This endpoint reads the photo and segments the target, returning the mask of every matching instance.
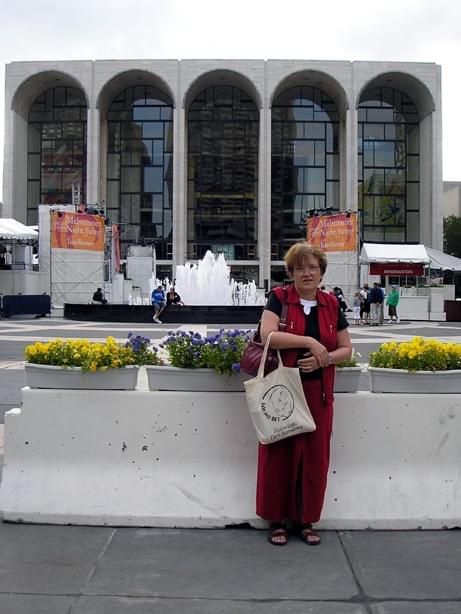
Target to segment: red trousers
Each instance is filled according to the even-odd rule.
[[[316,425],[316,431],[291,437],[273,444],[259,446],[256,503],[256,513],[261,517],[270,521],[279,522],[290,520],[304,524],[317,522],[320,518],[326,489],[330,455],[330,444],[333,414],[333,401],[326,402],[322,401],[322,386],[320,380],[303,381],[303,386],[308,404]]]

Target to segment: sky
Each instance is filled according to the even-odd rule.
[[[433,62],[442,66],[443,160],[443,177],[445,181],[461,181],[461,171],[459,160],[461,83],[459,61],[461,54],[461,2],[456,0],[325,0],[231,0],[224,2],[217,0],[41,0],[35,3],[31,0],[0,0],[0,168],[3,168],[4,87],[4,68],[6,63],[17,61],[124,59],[289,59]],[[0,176],[0,195],[2,191],[2,176]]]

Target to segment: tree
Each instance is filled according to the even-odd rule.
[[[444,249],[445,253],[461,258],[461,217],[452,215],[447,218],[444,218]]]

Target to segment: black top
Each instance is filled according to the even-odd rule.
[[[93,295],[92,301],[102,302],[104,299],[104,297],[101,290],[96,290]]]
[[[170,292],[168,292],[166,296],[166,299],[167,305],[170,305],[179,303],[181,300],[180,295],[175,292],[174,291],[174,295],[171,299],[170,294]]]
[[[311,307],[310,314],[305,316],[305,335],[320,341],[320,332],[318,318],[318,307],[316,306]],[[280,317],[282,310],[282,304],[277,297],[272,291],[264,308],[274,313]],[[345,330],[349,325],[338,302],[338,312],[337,331]],[[300,371],[302,380],[310,379],[309,380],[321,378],[321,369],[317,369],[309,373]],[[299,351],[299,358],[303,357],[307,350],[307,348]]]

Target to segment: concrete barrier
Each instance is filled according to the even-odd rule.
[[[257,445],[243,393],[188,393],[125,391],[31,390],[25,387],[23,407],[5,413],[5,458],[0,495],[0,506],[5,520],[43,523],[173,527],[220,527],[245,521],[254,526],[265,526],[254,514]],[[461,395],[413,395],[360,393],[337,394],[329,483],[321,527],[339,529],[377,528],[382,529],[438,528],[461,526]]]

